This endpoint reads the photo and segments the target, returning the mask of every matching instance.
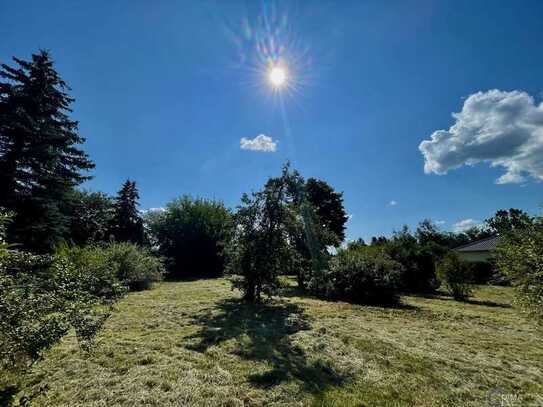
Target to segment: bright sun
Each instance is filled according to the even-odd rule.
[[[287,80],[287,73],[285,68],[278,66],[273,66],[269,71],[268,76],[269,80],[273,87],[278,88],[279,88],[285,85]]]

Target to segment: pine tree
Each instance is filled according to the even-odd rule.
[[[95,167],[86,154],[77,147],[86,140],[78,134],[78,122],[71,120],[68,115],[71,111],[70,106],[74,101],[66,92],[70,90],[53,67],[53,63],[47,50],[32,55],[31,61],[14,58],[15,68],[2,63],[0,71],[0,163],[0,206],[15,212],[16,216],[9,228],[10,240],[21,244],[27,249],[42,252],[49,251],[67,235],[69,223],[69,195],[75,186],[90,178],[82,173]]]
[[[119,191],[115,200],[115,212],[113,229],[113,233],[117,241],[133,242],[141,245],[144,241],[144,235],[143,222],[138,210],[139,202],[138,204],[139,195],[135,181],[127,180]]]

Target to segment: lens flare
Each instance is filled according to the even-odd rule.
[[[287,72],[285,68],[280,66],[273,66],[269,69],[268,76],[269,82],[270,82],[272,86],[276,89],[278,89],[286,85],[287,81]]]

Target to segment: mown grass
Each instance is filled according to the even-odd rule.
[[[445,296],[427,297],[402,297],[402,306],[395,308],[366,307],[297,296],[294,289],[281,299],[257,306],[242,304],[225,279],[160,283],[154,290],[131,294],[120,303],[99,339],[99,344],[93,354],[86,356],[79,351],[73,337],[69,337],[47,355],[46,359],[38,364],[19,389],[6,388],[2,399],[27,397],[36,406],[237,406],[283,405],[348,406],[420,406],[543,405],[543,334],[510,306],[512,290],[501,287],[479,287],[470,302],[459,303]]]

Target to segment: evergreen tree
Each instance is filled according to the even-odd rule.
[[[144,234],[143,221],[138,210],[139,202],[138,204],[139,195],[135,181],[127,180],[119,191],[115,200],[115,213],[113,221],[113,234],[117,241],[121,241],[130,242],[138,244],[143,244],[144,240]]]
[[[14,58],[15,68],[2,63],[0,70],[0,143],[0,205],[16,214],[9,228],[9,238],[28,249],[41,252],[49,251],[67,235],[69,224],[69,195],[74,188],[91,177],[82,175],[82,171],[90,170],[95,166],[78,146],[86,140],[78,134],[78,122],[71,120],[68,115],[71,111],[70,106],[74,100],[66,93],[69,88],[53,67],[53,63],[47,51],[32,55],[31,61]]]

